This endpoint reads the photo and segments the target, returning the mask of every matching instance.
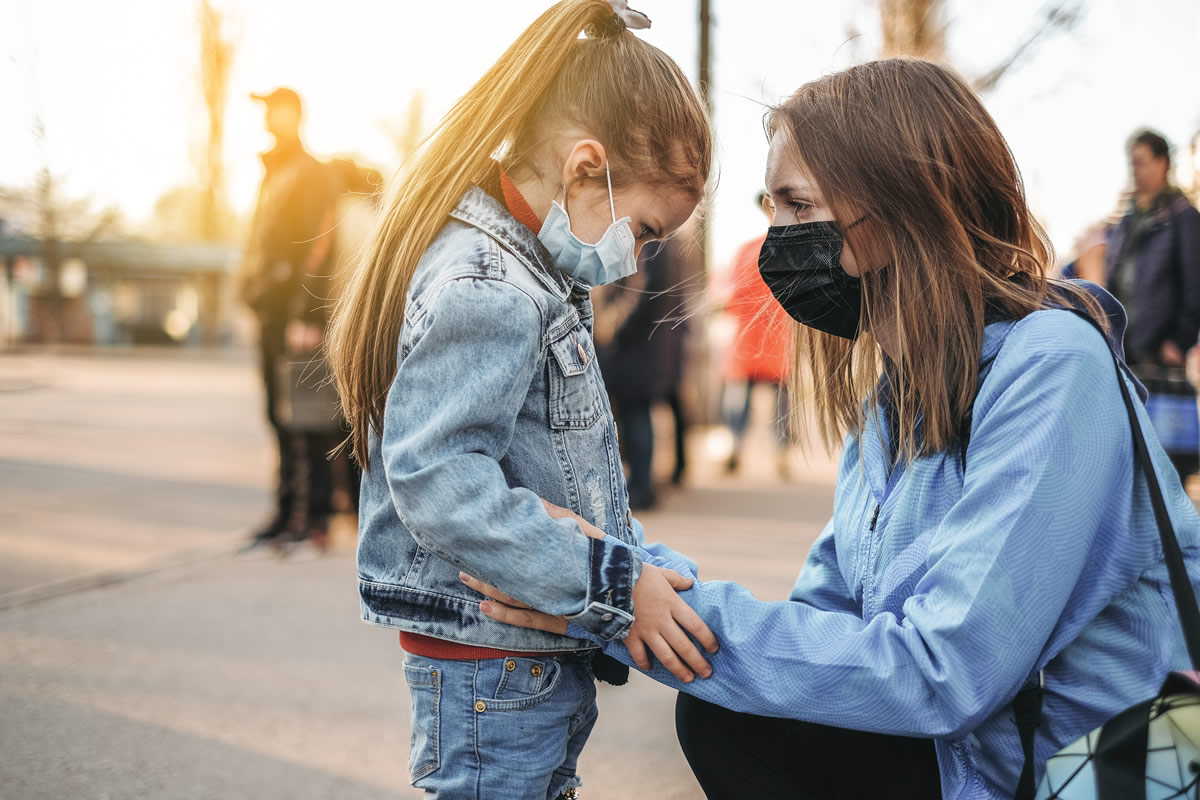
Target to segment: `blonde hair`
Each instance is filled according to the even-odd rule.
[[[809,403],[794,410],[796,418],[811,414],[826,448],[835,449],[849,431],[861,436],[867,414],[879,413],[878,378],[887,371],[895,414],[897,452],[905,461],[949,449],[959,441],[976,396],[986,311],[1016,320],[1044,307],[1048,300],[1083,308],[1105,327],[1108,322],[1094,298],[1079,287],[1046,278],[1054,254],[1046,233],[1028,209],[1020,172],[1003,136],[975,93],[951,70],[916,58],[897,58],[866,63],[806,84],[767,117],[768,134],[782,133],[824,195],[859,263],[889,265],[862,275],[862,333],[855,342],[796,325],[792,397],[800,404],[807,390]],[[889,347],[886,360],[875,335],[876,326],[886,327]]]
[[[703,194],[711,163],[711,135],[706,108],[677,65],[661,51],[626,31],[607,0],[565,0],[554,5],[533,22],[440,122],[388,201],[373,239],[334,312],[327,349],[357,462],[367,469],[367,430],[382,431],[383,406],[394,375],[407,291],[419,259],[433,241],[465,191],[489,178],[498,154],[509,171],[535,167],[534,159],[557,132],[584,130],[605,145],[614,185],[649,184],[684,190],[698,200]]]

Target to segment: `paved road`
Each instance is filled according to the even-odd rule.
[[[342,529],[332,553],[322,558],[303,551],[283,562],[264,554],[230,555],[242,531],[265,513],[271,456],[258,414],[257,382],[248,358],[224,356],[184,359],[144,354],[136,357],[0,356],[0,784],[0,798],[314,798],[419,796],[405,784],[409,710],[394,635],[358,622],[351,529]],[[660,511],[643,517],[650,533],[700,560],[704,577],[740,580],[763,598],[783,597],[827,513],[832,495],[831,465],[795,463],[796,480],[781,485],[765,467],[734,479],[723,477],[703,458],[707,440],[699,437],[691,486],[670,496]],[[671,692],[637,675],[627,688],[601,687],[601,720],[582,761],[588,798],[699,798],[700,794],[673,739]]]

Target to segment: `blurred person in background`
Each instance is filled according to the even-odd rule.
[[[311,358],[321,345],[331,291],[328,267],[336,212],[331,171],[304,149],[300,136],[303,103],[294,89],[280,88],[268,94],[251,96],[265,105],[265,125],[276,141],[274,148],[260,156],[265,170],[241,270],[236,278],[239,297],[255,314],[260,325],[259,354],[265,393],[267,419],[276,436],[279,458],[274,514],[254,534],[249,545],[294,542],[309,538],[321,546],[327,539],[329,518],[332,514],[332,470],[326,454],[341,438],[333,434],[301,432],[290,429],[279,416],[280,395],[292,389],[281,377],[281,360]]]
[[[686,324],[682,321],[681,302],[673,291],[684,281],[685,264],[678,239],[674,238],[643,250],[639,272],[616,283],[597,288],[593,293],[597,355],[621,433],[621,451],[629,466],[628,490],[631,510],[653,509],[658,500],[653,478],[654,429],[651,410],[656,402],[669,402],[674,414],[675,465],[671,481],[678,485],[686,468],[686,428],[680,397],[687,333]]]
[[[1131,364],[1154,363],[1172,367],[1182,367],[1185,352],[1196,344],[1200,326],[1200,215],[1181,191],[1170,183],[1170,148],[1163,136],[1148,130],[1137,133],[1130,141],[1129,158],[1135,191],[1124,217],[1108,232],[1105,262],[1106,287],[1124,305],[1130,320],[1124,344]]]
[[[1105,266],[1106,286],[1125,308],[1130,321],[1124,342],[1131,366],[1151,394],[1147,404],[1155,430],[1182,479],[1188,477],[1200,464],[1200,427],[1197,420],[1196,395],[1183,373],[1185,353],[1195,346],[1200,328],[1200,215],[1180,189],[1170,184],[1170,144],[1159,134],[1145,129],[1130,138],[1129,155],[1134,191],[1125,215],[1109,231]]]
[[[723,418],[734,438],[725,469],[732,474],[738,470],[750,416],[754,386],[763,385],[770,387],[774,400],[773,430],[777,448],[776,467],[781,477],[788,477],[787,449],[788,445],[787,414],[788,402],[785,381],[788,373],[791,347],[791,322],[779,305],[771,301],[771,293],[759,273],[758,260],[766,236],[765,232],[744,244],[735,257],[731,274],[732,288],[723,309],[737,321],[736,335],[726,354],[724,365],[725,386],[722,395]],[[767,193],[761,190],[755,199],[769,223],[775,212]]]

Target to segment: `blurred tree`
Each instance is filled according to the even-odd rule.
[[[41,263],[46,275],[42,291],[49,324],[44,332],[46,343],[55,344],[63,340],[65,303],[62,288],[63,242],[88,242],[119,233],[122,220],[119,211],[111,206],[97,212],[90,198],[69,196],[64,189],[62,178],[54,174],[48,166],[42,166],[30,187],[0,188],[0,201],[12,216],[15,228],[42,241]],[[44,129],[39,117],[34,124],[35,135],[44,140]]]
[[[235,241],[239,240],[238,229],[243,222],[224,202],[218,202],[212,210],[208,204],[211,197],[207,186],[188,183],[169,188],[158,197],[152,210],[150,218],[140,232],[152,240],[168,243],[207,241]],[[206,226],[205,221],[208,214],[215,214],[212,229]],[[210,235],[210,230],[216,230],[215,235]]]
[[[887,57],[906,55],[940,61],[945,52],[945,39],[948,26],[944,20],[944,0],[880,0],[880,18],[883,41],[882,56]]]
[[[945,14],[946,0],[879,0],[880,18],[884,56],[910,55],[933,60],[942,60],[946,53],[946,39],[949,26]],[[1013,47],[1009,54],[991,69],[972,80],[977,91],[986,92],[994,88],[1017,66],[1035,52],[1044,40],[1053,33],[1072,30],[1083,17],[1083,2],[1079,0],[1070,2],[1050,2],[1041,13],[1038,20],[1022,40]]]
[[[223,145],[230,73],[234,57],[234,43],[226,31],[226,21],[224,15],[213,7],[210,0],[201,0],[198,9],[198,17],[200,37],[200,80],[207,116],[206,146],[202,170],[202,198],[199,213],[199,233],[204,240],[215,240],[229,237],[230,216],[225,208]]]
[[[402,164],[419,149],[425,135],[423,119],[424,111],[424,100],[422,92],[417,90],[410,95],[409,101],[402,121],[398,123],[391,121],[384,122],[383,126],[391,140],[398,159],[398,163]]]

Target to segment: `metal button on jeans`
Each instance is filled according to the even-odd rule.
[[[475,703],[474,707],[477,712],[482,713],[486,711],[487,707],[486,702],[480,700]]]
[[[540,677],[543,671],[543,667],[539,664],[534,664],[531,668],[530,672],[533,677]]]
[[[512,659],[507,659],[504,665],[505,670],[511,672],[516,668],[516,662]]]
[[[601,620],[607,622],[613,620],[613,615],[610,613],[606,613],[602,615]]]

